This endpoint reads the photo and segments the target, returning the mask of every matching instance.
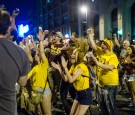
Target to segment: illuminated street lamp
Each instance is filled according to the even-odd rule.
[[[87,14],[88,10],[86,5],[83,5],[80,10],[81,10],[82,13],[85,14],[85,21],[83,21],[83,32],[84,36],[86,36],[87,24]]]
[[[85,14],[86,18],[85,16],[86,20],[86,24],[87,22],[87,6],[82,6],[81,8],[81,12],[84,13],[85,13]]]

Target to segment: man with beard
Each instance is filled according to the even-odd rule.
[[[97,73],[98,81],[97,79],[98,89],[98,102],[101,109],[101,111],[103,114],[112,115],[116,115],[116,105],[115,105],[117,89],[118,83],[119,85],[118,72],[117,67],[119,62],[117,56],[113,53],[112,48],[113,48],[113,44],[111,40],[106,40],[108,39],[103,40],[101,44],[101,47],[96,46],[95,41],[94,43],[92,29],[88,29],[87,31],[89,38],[92,49],[95,51],[98,58],[97,60],[93,55],[92,58],[96,65],[97,69]]]

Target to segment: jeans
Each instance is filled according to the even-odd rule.
[[[52,91],[52,101],[55,105],[57,102],[57,98],[58,100],[57,96],[57,92],[59,92],[61,80],[61,77],[59,71],[52,67],[50,67],[48,71],[48,79],[49,85]]]
[[[107,85],[107,86],[102,87],[104,88],[98,87],[98,91],[97,95],[99,96],[97,96],[98,98],[99,103],[98,101],[99,105],[99,106],[103,115],[117,115],[116,110],[116,104],[115,106],[116,98],[117,90],[118,86]]]

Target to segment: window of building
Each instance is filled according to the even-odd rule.
[[[117,4],[118,2],[118,0],[114,0],[114,4]]]
[[[95,38],[98,39],[99,39],[99,15],[95,15],[94,18],[94,28]]]
[[[39,23],[43,23],[43,18],[42,13],[39,17]]]
[[[49,14],[49,19],[53,19],[54,14],[53,11],[50,11]]]
[[[53,0],[46,0],[47,3],[49,3],[53,2]]]
[[[48,16],[46,15],[44,15],[44,23],[48,22]]]
[[[43,12],[44,14],[48,13],[47,8],[45,5],[43,8]]]
[[[117,8],[113,10],[111,14],[111,23],[113,31],[113,33],[117,33],[118,29],[118,15]]]
[[[48,5],[48,10],[52,10],[53,9],[53,5],[54,4],[50,3]]]
[[[112,5],[112,0],[108,0],[108,4],[109,6]]]
[[[38,1],[38,6],[40,10],[42,7],[42,1],[40,1],[42,0]]]
[[[46,0],[43,0],[43,5],[47,4],[46,3]]]
[[[69,22],[69,17],[67,16],[63,16],[62,21],[63,24],[65,24]]]
[[[94,26],[100,25],[99,24],[99,15],[95,15],[94,18]]]
[[[50,22],[49,23],[49,29],[55,28],[54,27],[54,22],[52,21]]]
[[[61,23],[60,19],[55,19],[55,26],[57,27],[61,25]]]
[[[131,36],[132,40],[135,40],[135,3],[134,3],[131,8]],[[135,41],[134,42],[135,44]]]
[[[59,7],[59,0],[55,0],[54,3],[54,7]]]
[[[99,5],[95,5],[95,11],[98,12],[99,12]]]
[[[45,30],[49,29],[47,24],[45,24],[44,27]]]
[[[68,11],[68,5],[67,4],[63,4],[62,7],[62,13],[64,13]]]
[[[114,22],[112,21],[117,21],[117,9],[114,9],[111,14],[111,21]]]
[[[54,17],[60,16],[60,9],[58,7],[55,11],[54,15],[56,16]]]
[[[65,0],[61,0],[61,2],[67,1]]]

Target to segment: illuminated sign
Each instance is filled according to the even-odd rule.
[[[28,32],[29,30],[29,26],[27,25],[23,26],[23,24],[19,25],[18,24],[18,29],[19,37],[24,37],[24,34]]]

